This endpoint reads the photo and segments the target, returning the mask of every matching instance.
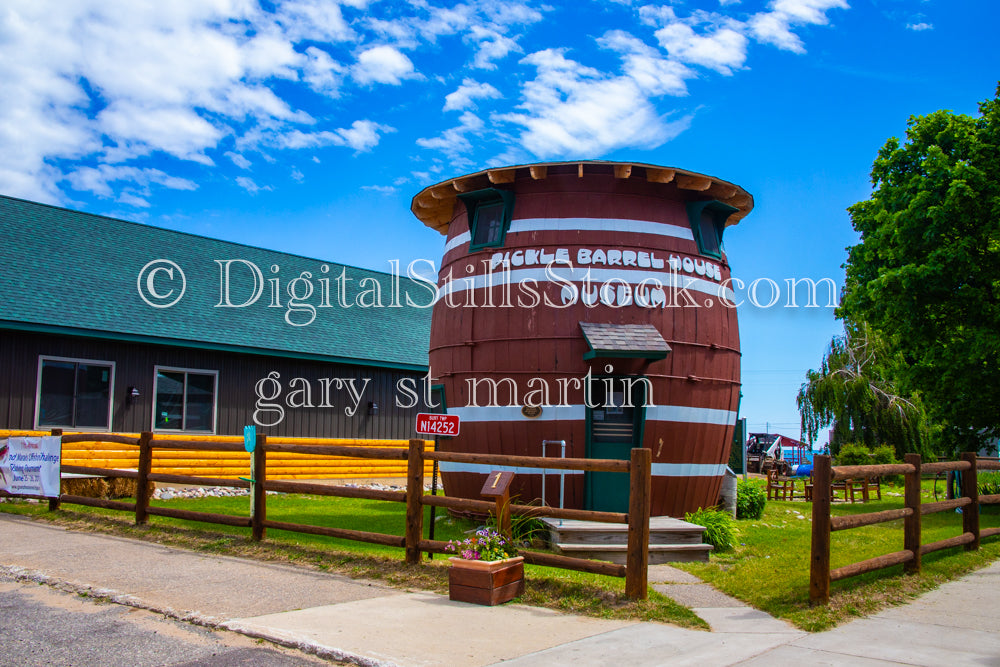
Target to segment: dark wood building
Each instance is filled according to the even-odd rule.
[[[412,437],[414,415],[423,405],[409,406],[426,372],[432,286],[401,277],[0,196],[0,228],[3,240],[0,276],[0,428],[179,432],[236,436],[250,423],[269,435],[379,439]]]

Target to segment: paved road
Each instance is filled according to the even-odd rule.
[[[78,665],[120,667],[125,666],[146,667],[202,665],[207,667],[328,665],[332,664],[295,651],[273,647],[235,633],[217,631],[169,619],[142,609],[112,604],[34,584],[14,581],[11,577],[0,574],[0,667],[26,667],[40,665]]]

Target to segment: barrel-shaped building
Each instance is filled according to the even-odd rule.
[[[439,297],[433,309],[429,362],[442,411],[462,417],[460,435],[439,442],[440,450],[535,456],[626,459],[634,446],[652,450],[652,513],[673,516],[716,504],[729,453],[740,397],[740,348],[729,264],[722,243],[723,231],[752,210],[753,198],[738,185],[680,169],[633,163],[589,162],[548,163],[490,169],[429,186],[413,198],[412,211],[423,223],[447,236],[439,275]],[[512,491],[522,503],[542,498],[549,505],[608,511],[627,511],[628,476],[620,473],[578,473],[518,468]],[[477,499],[486,474],[499,468],[443,462],[442,477],[447,494]]]

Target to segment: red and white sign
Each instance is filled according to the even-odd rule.
[[[458,436],[460,427],[460,419],[458,415],[433,414],[419,413],[416,420],[416,432],[421,435],[429,435]]]

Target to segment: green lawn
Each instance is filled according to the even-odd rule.
[[[734,551],[713,556],[708,564],[690,564],[682,566],[725,592],[773,615],[785,618],[806,630],[814,631],[906,601],[918,594],[1000,558],[1000,537],[985,539],[979,552],[966,552],[960,547],[923,556],[923,572],[914,576],[904,576],[900,566],[833,583],[830,606],[810,608],[808,596],[812,504],[801,501],[768,501],[762,520],[739,520],[740,542]],[[833,533],[831,555],[833,568],[903,549],[902,520]],[[926,544],[962,533],[962,516],[952,511],[923,516],[921,541]],[[859,514],[902,507],[902,489],[883,485],[883,500],[864,503],[833,503],[833,515]],[[980,521],[983,528],[1000,526],[1000,516],[995,508],[989,508]],[[925,480],[922,491],[924,502],[933,502],[933,481]],[[943,499],[944,484],[938,483],[939,499]]]

